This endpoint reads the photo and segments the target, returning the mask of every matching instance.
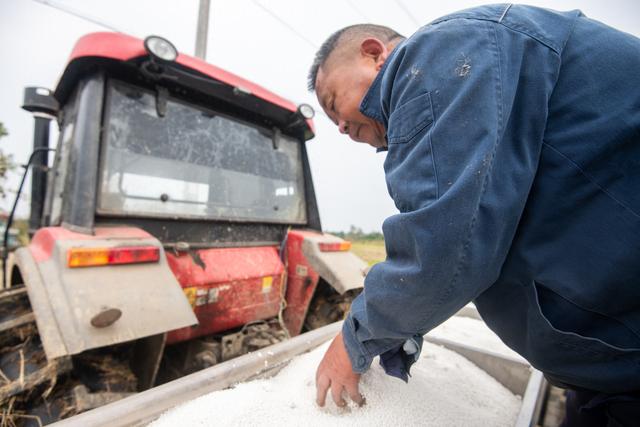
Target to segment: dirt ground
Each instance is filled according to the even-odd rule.
[[[362,240],[360,241],[352,241],[352,246],[351,251],[364,260],[370,266],[382,261],[386,258],[386,253],[384,244],[384,240]]]

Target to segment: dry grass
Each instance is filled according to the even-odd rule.
[[[387,257],[383,240],[361,240],[359,241],[352,241],[351,251],[368,263],[370,266],[382,261]]]

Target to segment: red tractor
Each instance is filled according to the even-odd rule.
[[[201,60],[177,52],[170,42],[154,35],[143,40],[116,33],[94,33],[79,39],[54,92],[39,88],[26,88],[24,108],[36,115],[30,219],[31,244],[16,251],[12,263],[3,252],[5,287],[0,293],[0,403],[7,419],[24,424],[53,421],[106,403],[340,319],[362,287],[365,263],[350,252],[350,243],[322,232],[305,143],[315,135],[309,105],[297,106],[263,88]],[[60,130],[52,167],[48,168],[49,122],[55,117]]]

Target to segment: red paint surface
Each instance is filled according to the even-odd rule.
[[[169,332],[167,339],[169,344],[188,340],[199,336],[222,332],[239,327],[252,321],[276,317],[279,311],[280,297],[284,268],[279,256],[277,247],[256,247],[254,248],[228,248],[200,250],[196,251],[206,268],[200,267],[188,253],[182,253],[177,256],[173,253],[167,252],[167,259],[172,270],[183,288],[197,287],[203,293],[213,288],[218,288],[218,302],[194,307],[200,325]],[[286,249],[287,265],[287,288],[286,297],[287,307],[284,313],[284,320],[288,330],[292,336],[300,334],[310,303],[319,280],[319,275],[311,267],[302,252],[302,244],[306,236],[318,236],[317,232],[293,230],[289,232]],[[262,293],[262,277],[273,276],[272,290],[266,294]]]
[[[205,249],[192,251],[199,260],[187,252],[176,253],[165,251],[168,264],[182,288],[194,288],[208,294],[211,289],[217,289],[217,301],[193,307],[199,322],[197,326],[179,329],[168,333],[167,342],[171,344],[214,333],[222,332],[239,327],[252,321],[276,317],[279,311],[284,269],[284,265],[280,259],[277,246],[265,247]],[[310,266],[302,252],[302,246],[305,236],[319,235],[315,232],[294,230],[289,232],[286,249],[287,263],[287,307],[284,313],[285,323],[291,335],[298,335],[301,331],[308,308],[319,279],[318,275]],[[78,233],[59,227],[46,227],[37,231],[28,247],[38,263],[50,259],[56,240],[64,240],[143,239],[152,237],[143,230],[132,227],[108,227],[96,228],[94,235]],[[272,278],[271,289],[263,293],[263,280],[266,276]]]
[[[188,340],[200,336],[224,331],[241,326],[252,321],[276,317],[279,311],[281,286],[284,267],[279,257],[277,247],[254,247],[252,248],[232,248],[206,249],[193,251],[204,264],[204,268],[194,259],[194,255],[182,252],[178,255],[167,251],[167,260],[180,285],[184,288],[195,288],[207,296],[212,289],[217,289],[217,301],[193,307],[199,322],[197,326],[184,328],[169,332],[167,339],[169,344]],[[272,277],[272,284],[268,292],[263,292],[263,281],[264,277]]]
[[[293,337],[301,332],[308,309],[319,279],[319,275],[311,267],[302,252],[302,246],[305,236],[316,235],[320,234],[310,231],[291,230],[288,235],[287,244],[288,276],[286,297],[287,301],[287,307],[284,313],[284,320],[288,330]]]
[[[94,235],[79,233],[71,231],[62,227],[46,227],[38,230],[34,235],[28,247],[36,262],[42,262],[47,260],[51,257],[56,240],[78,240],[131,239],[140,239],[151,238],[152,236],[143,230],[135,227],[99,227],[94,230]]]
[[[98,32],[85,35],[79,39],[73,49],[68,62],[84,57],[100,57],[126,61],[137,57],[146,56],[147,52],[144,48],[143,40],[125,34],[106,32]],[[178,63],[234,87],[239,87],[249,90],[254,96],[293,112],[297,111],[297,106],[293,103],[260,86],[202,60],[185,54],[180,53],[176,61]],[[310,120],[306,120],[310,130],[314,132],[314,123]]]

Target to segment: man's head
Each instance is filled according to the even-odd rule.
[[[338,126],[341,133],[348,134],[355,142],[364,142],[376,147],[386,146],[385,130],[382,124],[362,114],[359,110],[360,103],[391,51],[404,37],[388,27],[370,24],[360,24],[344,28],[331,35],[318,50],[308,76],[308,87],[310,91],[315,91],[321,106],[334,123]]]

